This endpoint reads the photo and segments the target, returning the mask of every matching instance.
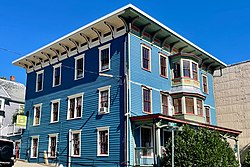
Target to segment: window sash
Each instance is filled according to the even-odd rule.
[[[100,107],[104,107],[108,108],[108,104],[109,106],[108,102],[109,94],[109,90],[103,90],[105,91],[101,91],[100,94],[101,94],[100,101]]]
[[[58,121],[58,117],[59,107],[59,102],[54,102],[53,104],[52,102],[53,108],[52,112],[53,110],[52,116],[53,116],[52,120],[53,122]]]
[[[33,138],[32,141],[32,157],[37,157],[38,153],[37,155],[38,149],[38,138]]]
[[[149,70],[150,68],[150,54],[149,56],[150,52],[150,49],[146,48],[147,47],[142,47],[142,51],[143,63],[143,68]]]
[[[109,55],[109,48],[107,48],[102,50],[101,51],[101,70],[105,70],[109,69],[109,62],[110,64]]]
[[[36,125],[40,124],[40,116],[41,106],[36,106],[35,109],[35,118],[34,125]]]
[[[149,89],[143,88],[143,111],[146,112],[151,113],[151,91]]]
[[[76,96],[78,97],[70,98],[68,102],[69,102],[69,107],[68,111],[69,113],[68,118],[71,119],[76,118],[80,118],[82,115],[82,109],[83,105],[82,107],[83,99],[82,101],[83,97],[81,96]]]
[[[61,73],[60,75],[61,67],[57,67],[55,68],[54,69],[54,86],[56,86],[60,84],[60,77]]]
[[[76,73],[76,78],[78,79],[83,77],[83,70],[84,72],[83,65],[83,58],[80,58],[76,60],[76,67],[77,65],[76,70],[77,70]]]
[[[203,115],[203,111],[202,100],[197,99],[197,114],[199,115]]]
[[[208,93],[207,81],[207,77],[205,76],[201,77],[203,78],[203,92]]]
[[[186,107],[186,113],[193,114],[194,114],[194,99],[192,98],[185,97]]]
[[[175,114],[182,114],[182,99],[180,98],[177,98],[173,99],[174,106],[174,110]]]
[[[183,60],[183,76],[186,77],[190,78],[190,62],[186,60]]]
[[[104,131],[99,131],[99,153],[102,154],[108,154],[108,130],[102,130]]]
[[[43,78],[43,73],[39,73],[41,74],[37,74],[37,91],[38,91],[42,90]]]
[[[193,79],[197,81],[198,79],[198,69],[197,71],[198,68],[196,63],[192,62],[192,69]]]
[[[174,74],[174,78],[179,78],[181,76],[180,71],[180,63],[178,62],[174,62],[176,63],[173,63]]]
[[[161,67],[160,74],[162,76],[167,77],[167,60],[166,62],[167,58],[163,56],[160,56],[160,63]]]
[[[80,155],[80,141],[81,143],[80,138],[80,133],[73,133],[72,136],[72,147],[73,145],[72,149],[73,147],[73,153],[72,151],[73,155]]]
[[[166,115],[168,115],[168,96],[163,94],[162,95],[162,113]]]
[[[206,122],[209,123],[210,123],[210,110],[207,106],[205,109],[206,113]]]
[[[54,136],[55,137],[50,137],[50,152],[49,154],[51,157],[55,157],[56,155],[56,137]]]
[[[151,129],[149,128],[141,128],[141,140],[142,144],[141,142],[141,147],[152,147],[151,136]]]

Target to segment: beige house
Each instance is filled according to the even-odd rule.
[[[240,130],[243,132],[239,137],[239,148],[242,155],[246,152],[247,148],[250,148],[250,61],[244,61],[246,62],[235,63],[237,64],[230,65],[226,68],[215,72],[214,83],[215,99],[217,114],[217,122],[219,126],[221,126]]]

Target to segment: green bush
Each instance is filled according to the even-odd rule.
[[[192,128],[188,126],[184,126],[181,131],[176,132],[175,136],[174,161],[175,167],[234,167],[238,167],[239,165],[237,161],[234,153],[232,149],[229,145],[228,142],[221,138],[219,132],[206,129],[207,128]],[[163,157],[161,162],[162,162],[161,166],[165,166],[166,167],[171,166],[171,162],[172,152],[171,153],[172,146],[172,142],[170,138],[166,144],[166,152]]]
[[[250,167],[250,151],[249,149],[245,157],[243,162],[242,167]]]

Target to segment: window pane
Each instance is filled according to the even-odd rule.
[[[37,153],[38,143],[38,139],[37,138],[33,138],[33,144],[32,153],[33,151],[32,157],[37,157]]]
[[[149,112],[150,114],[151,110],[151,93],[149,89],[143,88],[143,105],[144,107],[143,108],[144,112]]]
[[[76,112],[76,117],[81,117],[82,105],[82,97],[77,97],[77,101]]]
[[[77,79],[83,77],[83,58],[81,58],[77,60],[77,75],[76,73],[77,76],[76,77]]]
[[[58,121],[58,110],[59,104],[60,103],[56,102],[54,103],[53,104],[53,119],[52,120],[54,121]]]
[[[198,80],[197,70],[198,68],[197,69],[197,64],[192,62],[193,78],[194,80]]]
[[[105,131],[99,131],[99,146],[100,154],[108,154],[108,130],[103,130]]]
[[[142,51],[143,61],[143,68],[149,70],[150,56],[149,57],[150,50],[148,48],[144,47],[142,47]]]
[[[198,115],[203,115],[203,111],[202,100],[197,99],[197,109]]]
[[[168,115],[168,96],[167,95],[163,95],[162,93],[162,112],[163,114]]]
[[[162,56],[160,58],[161,71],[160,69],[161,73],[161,75],[166,77],[167,75],[167,63],[166,65],[167,61],[166,63],[166,57]]]
[[[71,98],[73,99],[70,99],[70,106],[69,110],[71,111],[69,111],[70,113],[69,117],[72,118],[74,118],[75,106],[75,98]]]
[[[51,142],[50,149],[50,154],[49,152],[50,156],[53,156],[53,158],[56,154],[56,137],[50,137]]]
[[[179,78],[180,76],[180,63],[178,62],[174,63],[173,62],[174,74],[174,78]]]
[[[186,96],[185,100],[186,106],[186,113],[194,114],[194,99],[192,98],[187,98]]]
[[[110,91],[106,90],[105,91],[101,91],[101,99],[100,106],[102,107],[106,107],[107,109],[108,105],[108,92]]]
[[[80,139],[79,138],[80,134],[78,133],[74,133],[73,136],[73,140],[72,138],[73,142],[72,140],[73,148],[73,155],[80,155]]]
[[[183,76],[186,77],[190,77],[190,62],[185,60],[183,62]]]
[[[210,112],[209,107],[207,107],[205,108],[206,112],[206,122],[209,123],[210,123]]]
[[[40,123],[40,106],[36,106],[38,107],[35,107],[35,125],[41,124]]]
[[[109,69],[109,48],[108,48],[101,50],[101,70],[104,70]]]
[[[58,67],[54,69],[54,84],[55,86],[60,84],[60,67]]]
[[[42,90],[43,74],[44,73],[40,73],[39,75],[38,73],[37,80],[38,80],[37,83],[37,88],[38,92],[40,90]]]
[[[175,114],[182,114],[182,103],[181,98],[176,98],[174,99],[173,100],[174,106]]]

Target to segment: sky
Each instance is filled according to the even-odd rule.
[[[232,0],[212,0],[208,1],[192,0],[138,0],[93,0],[89,1],[83,0],[44,0],[40,1],[28,0],[1,0],[0,7],[0,77],[3,76],[9,79],[9,76],[14,75],[17,81],[26,84],[26,73],[24,69],[11,65],[13,61],[53,41],[103,16],[113,11],[130,3],[134,5],[173,30],[197,45],[222,61],[227,64],[232,64],[248,60],[250,60],[250,1],[246,0],[230,1]]]

